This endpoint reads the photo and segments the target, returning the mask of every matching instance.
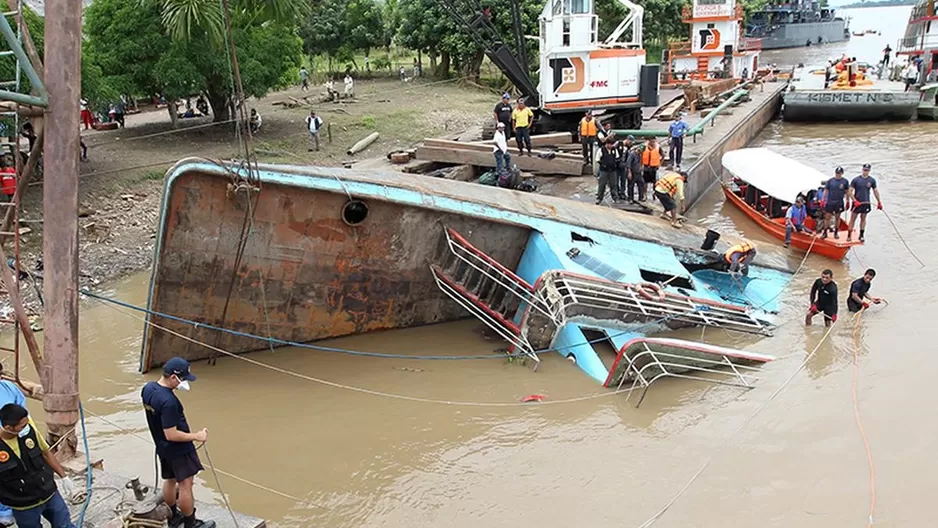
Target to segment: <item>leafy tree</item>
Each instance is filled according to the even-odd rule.
[[[322,0],[315,11],[302,19],[299,29],[299,34],[302,39],[304,52],[311,56],[325,53],[329,62],[329,68],[331,72],[333,60],[340,54],[346,34],[346,0]]]
[[[346,9],[345,25],[349,43],[354,50],[362,50],[368,53],[371,49],[382,45],[384,41],[384,25],[382,7],[373,0],[349,0]]]

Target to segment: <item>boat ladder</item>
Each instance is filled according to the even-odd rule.
[[[630,399],[632,393],[640,386],[642,391],[635,408],[641,405],[651,384],[664,377],[680,378],[751,389],[759,378],[753,374],[760,370],[756,367],[740,364],[731,360],[730,355],[713,353],[713,359],[699,357],[689,358],[684,355],[652,350],[645,341],[641,342],[644,350],[633,356],[623,356],[629,363],[620,379],[616,391],[620,391],[626,380],[632,377],[632,384],[626,402]]]
[[[661,319],[663,324],[674,326],[702,325],[749,333],[772,335],[770,326],[756,319],[748,308],[658,290],[651,284],[631,284],[615,282],[597,277],[584,276],[561,270],[552,270],[545,273],[539,281],[538,296],[547,300],[554,320],[559,326],[571,319],[615,320],[620,323],[643,323]]]
[[[524,333],[515,321],[515,316],[527,306],[553,319],[546,303],[534,293],[534,289],[530,284],[494,259],[476,248],[457,232],[445,227],[444,234],[446,243],[444,252],[439,265],[431,263],[430,270],[439,289],[476,317],[502,338],[509,342],[514,353],[524,355],[535,361],[535,369],[539,359]]]

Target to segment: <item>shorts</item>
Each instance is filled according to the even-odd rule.
[[[824,210],[828,213],[836,214],[844,212],[844,206],[842,202],[828,202],[825,206]]]
[[[675,201],[669,194],[660,192],[661,191],[655,191],[655,195],[662,205],[666,213],[675,209],[676,205]]]
[[[852,212],[858,214],[868,214],[871,210],[871,205],[868,203],[864,203],[860,205],[853,207]]]
[[[643,169],[643,178],[646,184],[649,183],[655,183],[657,179],[657,167],[653,167],[649,168],[647,167]]]
[[[194,476],[204,469],[196,452],[194,451],[188,453],[165,459],[162,455],[158,455],[162,480],[168,480],[183,481]]]

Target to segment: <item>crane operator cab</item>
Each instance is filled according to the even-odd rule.
[[[642,24],[643,8],[627,0],[617,0],[626,8],[628,15],[606,39],[600,42],[598,33],[599,19],[594,13],[593,0],[548,0],[539,19],[539,110],[555,120],[579,119],[586,110],[612,115],[615,128],[640,128],[642,120],[641,106],[658,106],[659,71],[657,65],[646,65],[646,53],[642,46]]]

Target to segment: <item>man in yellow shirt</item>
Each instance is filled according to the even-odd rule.
[[[519,98],[515,109],[511,113],[512,129],[515,134],[516,143],[519,150],[519,155],[523,156],[525,147],[527,148],[529,157],[532,151],[532,146],[530,134],[530,128],[533,123],[534,115],[531,109],[526,107],[523,98]]]
[[[53,528],[74,528],[68,508],[57,488],[53,473],[61,477],[62,491],[71,496],[72,484],[67,477],[64,469],[56,458],[30,418],[26,409],[18,404],[11,403],[0,408],[0,440],[0,495],[0,501],[11,508],[18,527],[23,528],[42,528],[41,518],[46,518]]]
[[[680,204],[681,214],[683,214],[685,208],[684,203],[684,184],[687,179],[687,173],[683,171],[676,173],[667,173],[655,183],[654,188],[655,197],[659,200],[663,207],[665,212],[661,218],[668,219],[669,213],[672,226],[677,227],[681,227],[677,219],[677,205],[675,200],[678,200]]]

